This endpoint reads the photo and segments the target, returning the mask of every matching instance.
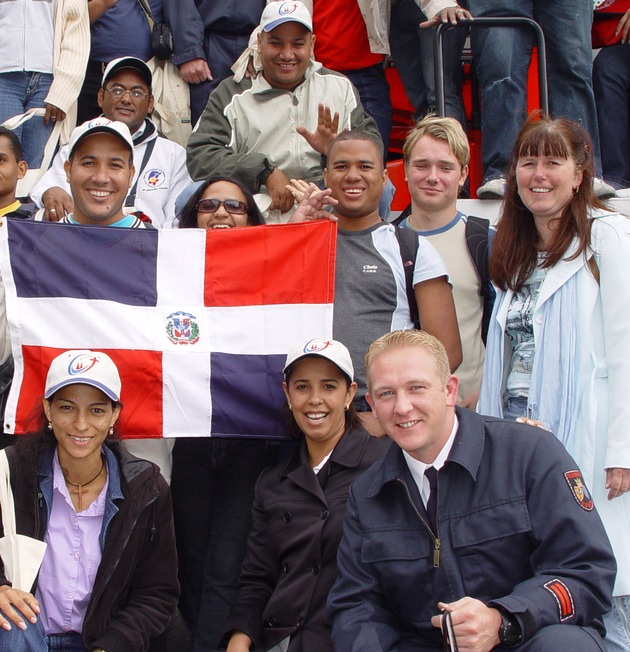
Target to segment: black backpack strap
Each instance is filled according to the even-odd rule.
[[[415,328],[420,329],[420,325],[419,312],[413,286],[413,277],[416,259],[419,247],[418,235],[413,230],[396,227],[394,229],[400,250],[403,267],[405,275],[406,291],[411,319]]]
[[[411,215],[411,202],[401,213],[401,214],[389,222],[393,225],[398,226],[399,226],[401,222]]]
[[[465,230],[466,242],[468,250],[480,281],[480,294],[484,299],[484,304],[482,322],[482,341],[486,343],[489,324],[496,294],[491,282],[489,275],[489,231],[490,223],[488,219],[474,216],[468,216]]]
[[[154,149],[157,139],[155,138],[148,142],[144,154],[136,180],[129,192],[125,202],[125,207],[134,207],[137,193],[138,184],[150,159]]]

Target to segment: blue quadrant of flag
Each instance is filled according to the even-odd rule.
[[[158,296],[156,279],[157,271],[158,231],[101,227],[79,228],[71,224],[58,224],[52,229],[50,224],[13,220],[9,232],[10,259],[18,297],[29,298],[51,298],[102,299],[135,306],[155,306]]]

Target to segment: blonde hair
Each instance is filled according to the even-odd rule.
[[[421,330],[398,330],[387,333],[376,340],[368,347],[364,361],[366,376],[369,376],[369,368],[375,357],[389,350],[408,347],[417,347],[423,349],[433,358],[438,375],[443,386],[445,387],[451,375],[448,357],[444,346],[437,338]],[[370,382],[368,377],[368,387]]]
[[[446,141],[450,150],[459,162],[462,168],[468,165],[470,161],[470,150],[467,137],[460,123],[452,117],[440,117],[433,114],[429,114],[419,121],[408,135],[403,146],[403,160],[405,168],[409,165],[412,151],[419,139],[426,135],[438,140]]]

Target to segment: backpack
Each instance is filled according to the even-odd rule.
[[[482,320],[482,341],[486,343],[488,328],[496,294],[488,275],[489,253],[489,229],[490,223],[488,219],[474,216],[468,216],[465,229],[466,242],[468,250],[480,281],[480,294],[484,299],[484,304]],[[413,275],[416,258],[419,246],[417,233],[413,230],[401,228],[397,226],[410,214],[406,211],[391,223],[396,226],[395,231],[399,246],[405,274],[406,290],[411,318],[414,324],[414,328],[420,329],[419,313],[413,286]]]

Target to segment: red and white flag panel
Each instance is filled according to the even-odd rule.
[[[8,220],[0,231],[0,269],[3,279],[16,373],[5,415],[4,432],[25,433],[35,428],[34,415],[39,415],[46,373],[51,360],[64,349],[93,349],[107,352],[118,365],[122,380],[121,431],[125,437],[225,436],[282,437],[279,413],[283,402],[281,371],[286,353],[293,344],[314,337],[331,338],[336,228],[330,221],[213,231],[196,229],[166,230],[127,229]]]

